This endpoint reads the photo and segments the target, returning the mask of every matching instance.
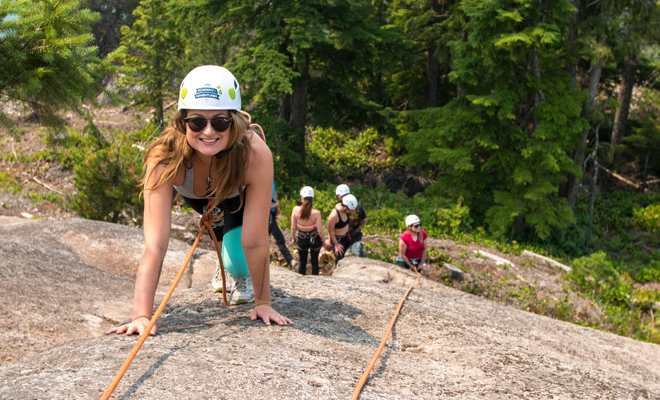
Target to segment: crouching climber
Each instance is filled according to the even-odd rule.
[[[336,264],[345,256],[345,251],[351,239],[349,228],[349,214],[357,208],[358,203],[356,197],[350,194],[341,197],[341,203],[337,204],[328,217],[327,225],[328,233],[328,238],[325,242],[324,247],[329,250],[332,249]]]
[[[368,221],[366,214],[362,206],[359,202],[355,210],[349,213],[349,240],[345,249],[347,253],[349,252],[355,256],[364,257],[364,247],[361,241],[363,236],[362,232],[362,228]],[[336,187],[336,194],[339,201],[341,201],[343,197],[350,194],[350,189],[346,184],[342,184]]]
[[[405,220],[407,231],[400,237],[399,244],[399,255],[396,261],[398,266],[415,270],[420,266],[426,265],[427,251],[427,246],[426,242],[427,236],[426,232],[421,227],[421,220],[415,215],[408,215]]]

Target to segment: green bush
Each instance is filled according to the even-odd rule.
[[[143,208],[140,196],[141,189],[139,183],[143,167],[142,155],[139,148],[133,145],[145,139],[150,132],[149,128],[134,132],[113,131],[107,140],[92,124],[86,126],[83,137],[73,137],[72,142],[78,141],[70,151],[75,181],[74,186],[77,191],[72,200],[71,208],[84,218],[114,222],[133,223],[140,224]]]
[[[655,205],[650,205],[644,208],[637,208],[633,209],[633,222],[638,228],[651,233],[660,234],[660,203]]]
[[[382,170],[385,166],[392,165],[392,160],[380,160],[376,158],[376,145],[380,140],[380,136],[376,130],[371,128],[355,133],[338,131],[332,128],[324,128],[318,127],[310,130],[312,140],[306,146],[307,155],[306,166],[311,177],[323,178],[333,176],[348,178],[357,176],[365,172]]]
[[[14,194],[18,193],[22,190],[21,185],[15,178],[11,173],[0,172],[0,189],[10,191]]]
[[[623,305],[629,303],[634,289],[632,283],[625,273],[623,276],[616,270],[611,262],[607,259],[607,255],[603,252],[599,252],[593,254],[588,257],[582,257],[573,261],[571,265],[571,271],[567,274],[578,290],[600,300],[605,303],[609,303],[615,305]]]
[[[654,259],[649,262],[649,265],[642,268],[638,271],[634,277],[637,281],[642,282],[649,282],[660,281],[660,259]]]
[[[622,272],[609,260],[604,252],[600,252],[574,260],[571,265],[572,269],[567,275],[572,284],[572,288],[581,296],[596,301],[607,317],[594,326],[625,336],[656,343],[660,341],[660,333],[655,329],[649,306],[660,300],[660,292],[656,290],[648,290],[641,288],[636,288],[626,272]],[[648,274],[654,274],[657,269],[648,269]],[[657,279],[658,275],[650,276]]]
[[[383,207],[379,209],[370,209],[367,214],[369,220],[370,228],[376,227],[388,231],[399,229],[401,222],[405,217],[405,215],[396,209],[387,207]],[[369,229],[375,231],[376,229]]]

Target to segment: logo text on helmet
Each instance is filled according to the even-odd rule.
[[[196,90],[195,99],[212,99],[219,100],[219,94],[218,89],[211,87],[203,87],[201,88],[197,88]]]

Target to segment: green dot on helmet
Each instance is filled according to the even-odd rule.
[[[229,88],[228,91],[228,93],[231,99],[234,100],[236,96],[236,93],[234,89],[233,88]]]
[[[188,89],[189,88],[183,88],[181,91],[181,98],[184,99],[187,93]]]

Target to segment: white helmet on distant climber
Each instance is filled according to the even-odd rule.
[[[420,222],[420,220],[418,216],[414,215],[410,215],[405,218],[406,227],[407,225],[408,227],[416,223]]]
[[[336,195],[340,196],[344,196],[345,195],[350,194],[350,190],[348,186],[346,184],[342,184],[336,187]]]
[[[311,197],[313,198],[314,196],[314,191],[312,187],[306,186],[302,188],[300,192],[300,196],[304,198]]]
[[[178,101],[178,110],[186,109],[203,110],[241,110],[241,98],[239,85],[236,79],[230,71],[223,67],[212,65],[204,65],[191,70],[181,83]]]
[[[342,204],[349,208],[350,210],[354,210],[357,208],[358,204],[356,197],[350,194],[346,194],[342,199]]]

